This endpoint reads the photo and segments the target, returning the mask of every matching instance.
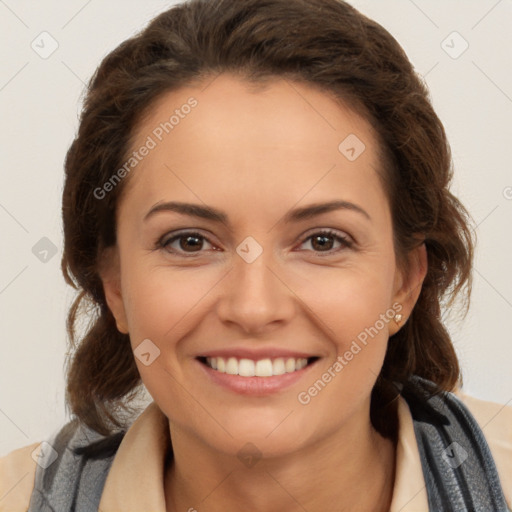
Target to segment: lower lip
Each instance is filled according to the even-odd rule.
[[[299,370],[281,375],[268,377],[244,377],[220,372],[197,360],[196,361],[213,382],[230,390],[239,394],[258,396],[262,396],[267,395],[281,391],[291,386],[299,381],[315,365],[318,360]]]

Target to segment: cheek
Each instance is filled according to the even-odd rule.
[[[389,329],[394,313],[392,306],[393,284],[394,276],[392,258],[382,257],[373,261],[371,265],[367,265],[330,271],[323,275],[317,271],[315,280],[310,279],[299,293],[312,312],[310,317],[323,331],[331,343],[332,353],[325,365],[319,369],[311,383],[312,384],[328,371],[336,376],[326,375],[325,379],[331,382],[316,405],[328,406],[329,400],[336,400],[341,396],[345,397],[349,403],[359,403],[362,398],[369,395],[382,366],[386,351],[389,334]]]
[[[123,288],[123,295],[133,344],[142,338],[153,337],[157,340],[168,340],[178,338],[183,332],[187,317],[194,313],[195,308],[201,309],[208,293],[214,286],[217,280],[211,271],[207,272],[203,269],[186,269],[178,270],[161,266],[149,268],[140,264],[126,265],[126,273],[122,276]]]
[[[147,267],[139,262],[127,266],[123,286],[131,343],[135,353],[135,360],[142,380],[149,393],[174,421],[192,421],[195,415],[199,416],[203,413],[188,391],[190,384],[187,380],[190,361],[186,361],[186,355],[191,351],[190,347],[181,341],[193,336],[194,329],[199,326],[199,315],[203,315],[206,308],[213,307],[208,302],[208,293],[218,280],[211,272],[199,271],[195,269],[178,270],[164,267]],[[150,340],[149,349],[143,350],[151,355],[150,364],[138,357],[138,346],[148,342],[144,340]],[[187,351],[181,351],[182,346]]]
[[[327,334],[335,339],[340,348],[344,347],[348,341],[357,337],[359,333],[372,326],[386,313],[391,317],[390,309],[393,292],[393,280],[394,274],[391,266],[383,265],[384,257],[378,265],[359,266],[351,268],[319,270],[312,274],[308,278],[298,290],[298,294],[312,313],[312,318],[322,322]],[[388,329],[383,329],[385,335]]]

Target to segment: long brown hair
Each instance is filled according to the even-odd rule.
[[[72,412],[87,425],[104,434],[123,427],[123,418],[141,382],[127,335],[120,333],[106,303],[98,269],[103,249],[116,244],[116,205],[128,178],[99,200],[95,193],[124,163],[137,124],[160,95],[222,72],[236,73],[249,82],[260,82],[280,76],[318,87],[341,101],[347,102],[368,120],[377,132],[382,158],[381,176],[390,200],[397,257],[403,263],[409,250],[418,244],[418,233],[425,237],[428,259],[428,272],[418,300],[406,325],[390,340],[385,361],[372,396],[372,422],[381,433],[390,434],[389,421],[384,411],[391,382],[404,383],[413,373],[433,381],[439,389],[451,390],[460,379],[457,357],[441,317],[441,301],[449,303],[460,291],[470,292],[473,243],[467,211],[449,191],[452,169],[451,157],[443,126],[430,103],[427,89],[398,43],[385,29],[341,0],[192,0],[172,7],[155,18],[141,33],[125,41],[105,57],[89,82],[76,137],[66,155],[63,200],[64,246],[62,268],[66,281],[79,291],[68,315],[68,330],[73,351],[68,367],[67,400]],[[90,321],[80,334],[79,321],[85,317]]]

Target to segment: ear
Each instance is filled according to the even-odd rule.
[[[116,321],[117,329],[122,333],[129,334],[124,304],[121,291],[120,266],[120,260],[117,246],[105,248],[100,259],[100,277],[102,281],[107,304]]]
[[[406,264],[404,269],[397,269],[395,276],[395,287],[393,301],[403,306],[400,312],[402,319],[399,323],[391,322],[389,328],[390,335],[394,335],[407,320],[411,313],[419,297],[428,268],[428,261],[426,247],[424,243],[411,250],[407,256]]]

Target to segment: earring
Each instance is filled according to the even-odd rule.
[[[395,313],[394,320],[397,325],[399,325],[402,320],[402,314],[398,313],[396,315]]]

